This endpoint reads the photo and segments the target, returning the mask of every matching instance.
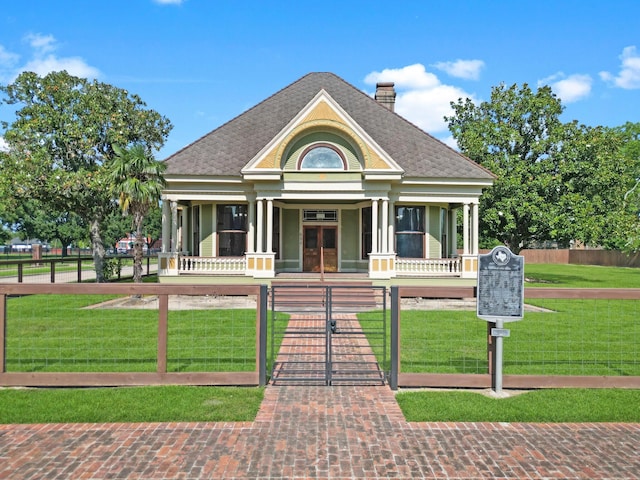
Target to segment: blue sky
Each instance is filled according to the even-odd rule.
[[[153,109],[170,119],[174,127],[164,148],[155,157],[162,159],[224,123],[311,71],[330,71],[371,95],[377,81],[394,81],[398,92],[396,111],[432,135],[452,143],[443,116],[450,114],[449,102],[462,98],[488,100],[492,86],[528,83],[532,87],[550,84],[566,107],[563,119],[591,125],[615,126],[640,121],[640,2],[636,0],[441,1],[279,0],[34,0],[3,2],[0,6],[0,84],[10,83],[21,71],[30,70],[42,75],[62,68],[77,76],[94,78],[137,94]],[[0,106],[0,120],[13,120],[14,111],[5,105]]]

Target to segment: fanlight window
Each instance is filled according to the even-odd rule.
[[[316,146],[309,147],[301,156],[299,170],[308,169],[336,169],[345,170],[345,162],[341,153],[332,147],[327,145]]]

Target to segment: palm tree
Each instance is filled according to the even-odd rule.
[[[114,195],[117,196],[120,207],[124,215],[131,215],[135,234],[135,241],[133,246],[134,258],[134,267],[133,274],[134,282],[138,283],[142,282],[142,262],[144,238],[142,233],[144,220],[150,209],[159,202],[161,192],[165,184],[163,175],[166,165],[155,160],[142,144],[135,144],[128,148],[114,147],[115,154],[109,172]]]

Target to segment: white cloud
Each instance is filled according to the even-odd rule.
[[[42,76],[55,71],[65,70],[71,75],[93,79],[101,76],[99,69],[91,66],[83,59],[79,57],[61,57],[56,55],[57,43],[53,35],[27,34],[24,39],[30,49],[26,63],[20,65],[20,55],[8,51],[0,44],[0,83],[11,83],[21,72],[30,71]]]
[[[538,81],[538,86],[549,85],[555,94],[560,98],[563,103],[572,103],[587,97],[590,95],[593,81],[590,75],[582,74],[575,74],[567,76],[562,72],[558,73]]]
[[[397,92],[395,109],[397,113],[427,132],[434,134],[441,132],[448,132],[448,127],[443,117],[454,115],[449,102],[454,102],[461,98],[474,98],[474,96],[455,86],[443,84],[434,73],[427,72],[423,64],[416,64],[397,69],[386,69],[379,72],[372,72],[365,77],[365,83],[374,85],[378,82],[394,82]]]
[[[615,76],[609,72],[604,71],[600,73],[601,79],[623,89],[636,89],[640,88],[640,54],[637,53],[636,46],[629,46],[624,48],[622,53],[619,58],[621,59],[621,68],[619,74]]]
[[[9,151],[9,147],[7,143],[4,139],[4,137],[0,136],[0,152],[7,152]]]
[[[436,68],[445,72],[449,75],[458,78],[473,80],[479,79],[480,73],[485,64],[482,60],[467,60],[457,59],[459,60],[446,62],[439,62],[433,65]]]
[[[52,35],[32,34],[25,35],[25,39],[29,44],[35,51],[36,55],[40,55],[56,50],[56,43],[55,39]]]
[[[34,59],[30,61],[21,68],[22,71],[31,71],[41,76],[47,75],[50,72],[66,70],[70,75],[92,79],[100,77],[100,71],[97,69],[88,65],[84,60],[78,57],[73,57],[59,58],[53,55],[46,56],[48,57]]]

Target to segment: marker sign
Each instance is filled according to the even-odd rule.
[[[477,306],[477,316],[482,319],[493,322],[497,320],[514,321],[522,319],[524,314],[524,257],[512,253],[507,247],[497,246],[490,253],[479,255],[478,259]]]

